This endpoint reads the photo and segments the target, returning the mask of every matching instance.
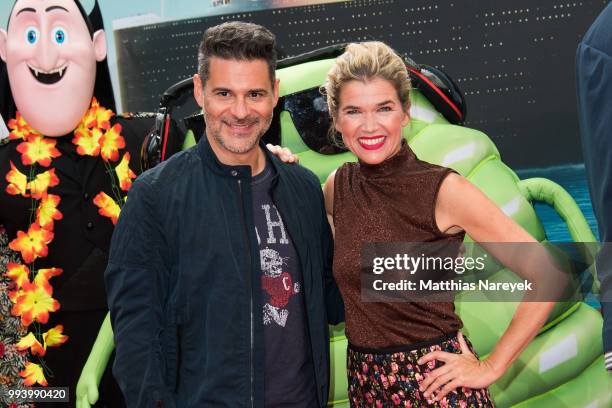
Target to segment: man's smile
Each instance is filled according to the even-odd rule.
[[[229,127],[234,134],[239,135],[250,135],[251,132],[254,126],[258,125],[258,120],[254,119],[249,120],[236,122],[232,121],[223,121],[224,124]]]
[[[28,64],[28,67],[31,73],[36,79],[39,82],[48,85],[54,84],[60,81],[63,77],[67,69],[67,64],[62,67],[47,72],[37,68],[35,68]]]

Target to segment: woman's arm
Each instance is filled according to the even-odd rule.
[[[470,352],[461,335],[459,337],[462,354],[447,353],[438,351],[430,353],[419,360],[420,365],[432,360],[444,361],[445,365],[435,370],[422,382],[421,387],[427,398],[443,387],[434,397],[438,400],[457,387],[483,388],[495,382],[506,370],[536,335],[546,320],[555,302],[521,302],[516,311],[511,322],[489,356],[481,362]],[[435,213],[437,225],[441,231],[451,232],[462,228],[474,241],[481,243],[524,242],[538,243],[526,231],[507,216],[484,194],[467,180],[453,172],[442,183],[438,196]],[[505,250],[493,255],[512,270],[522,276],[533,276],[533,256],[546,256],[545,250],[537,250],[530,256],[515,256]]]
[[[335,238],[335,230],[333,220],[333,212],[334,190],[334,181],[336,173],[335,169],[328,177],[323,187],[323,192],[325,200],[325,204],[328,221],[332,231]]]

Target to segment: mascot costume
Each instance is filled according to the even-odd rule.
[[[143,114],[116,115],[112,89],[106,59],[106,40],[97,1],[89,17],[78,0],[17,0],[11,12],[6,31],[0,31],[0,57],[4,63],[0,83],[3,87],[0,111],[9,135],[0,142],[0,232],[4,233],[0,271],[3,281],[1,302],[8,299],[0,311],[5,317],[13,321],[14,344],[8,345],[21,359],[12,360],[12,370],[18,380],[14,384],[69,387],[69,402],[74,405],[77,380],[107,312],[103,275],[113,228],[132,181],[140,171],[141,147],[144,137],[154,125],[154,116]],[[122,396],[108,369],[100,385],[100,406],[119,407],[124,405]]]

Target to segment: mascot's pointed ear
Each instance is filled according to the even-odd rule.
[[[94,33],[93,38],[94,49],[97,62],[103,61],[107,55],[107,47],[105,34],[104,30],[99,30]]]
[[[4,29],[0,29],[0,58],[4,61],[6,62],[6,57],[7,37],[7,33]]]

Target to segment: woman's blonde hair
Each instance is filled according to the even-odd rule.
[[[326,95],[329,112],[332,119],[330,134],[335,134],[335,128],[338,112],[340,91],[343,85],[352,80],[366,81],[379,78],[389,81],[395,89],[404,110],[408,114],[410,106],[409,96],[411,85],[406,66],[401,57],[390,47],[382,42],[373,41],[369,42],[352,43],[347,46],[344,53],[337,58],[327,75],[325,84],[321,88],[321,92]]]

